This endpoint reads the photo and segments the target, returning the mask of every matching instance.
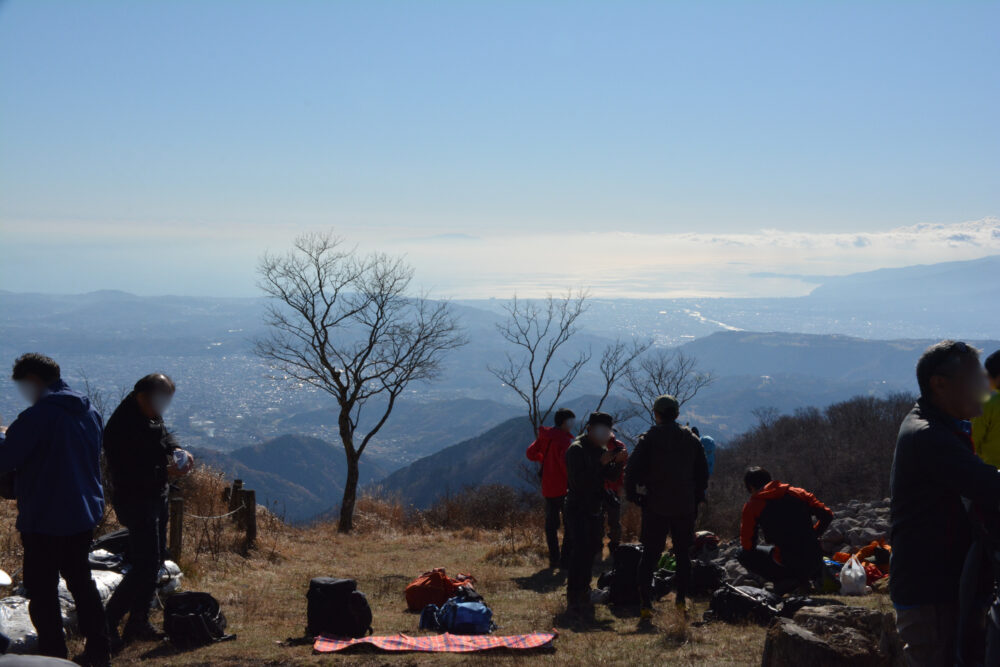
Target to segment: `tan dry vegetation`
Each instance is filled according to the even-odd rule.
[[[594,622],[585,625],[564,618],[564,578],[544,571],[545,555],[540,522],[516,521],[499,530],[470,526],[441,529],[395,501],[366,497],[359,500],[355,534],[339,535],[333,522],[304,527],[290,527],[259,507],[260,537],[257,548],[243,555],[240,531],[229,520],[203,521],[189,518],[185,523],[184,589],[208,591],[218,598],[237,640],[179,653],[166,643],[129,646],[114,664],[185,665],[344,665],[505,664],[756,665],[760,662],[765,630],[754,626],[697,625],[708,600],[696,600],[687,621],[675,612],[669,598],[660,603],[652,624],[642,625],[634,611],[598,606]],[[388,654],[366,650],[315,656],[308,641],[302,642],[306,616],[305,594],[310,578],[318,576],[354,577],[372,605],[376,634],[418,634],[418,615],[407,612],[402,590],[411,579],[430,567],[444,567],[451,573],[468,572],[477,576],[478,588],[493,610],[502,635],[556,629],[560,632],[551,650],[470,654]],[[221,498],[222,478],[204,470],[185,483],[188,511],[208,516],[227,509]],[[5,503],[0,521],[6,529],[0,539],[0,564],[11,573],[20,568],[20,547],[13,531],[13,503]],[[884,597],[870,596],[854,603],[885,605]],[[78,639],[71,648],[83,649]],[[610,568],[610,559],[599,567]]]

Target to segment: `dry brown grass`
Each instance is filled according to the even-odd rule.
[[[181,653],[164,643],[132,646],[119,656],[115,664],[186,665],[417,665],[469,663],[487,665],[553,664],[566,665],[617,664],[642,665],[756,665],[760,662],[765,630],[754,626],[696,625],[708,602],[696,601],[685,620],[666,599],[651,623],[641,623],[633,611],[599,606],[593,623],[581,624],[564,617],[564,579],[543,569],[545,557],[540,523],[530,521],[497,531],[473,526],[449,529],[431,527],[390,501],[368,497],[359,504],[359,531],[348,536],[338,534],[333,523],[291,528],[262,510],[261,538],[257,549],[244,556],[236,550],[215,549],[216,545],[237,543],[238,531],[227,521],[217,537],[205,537],[198,524],[186,523],[189,557],[182,559],[185,589],[208,591],[218,598],[237,640]],[[387,654],[364,652],[341,655],[313,655],[310,644],[285,641],[303,636],[305,621],[305,595],[309,579],[316,576],[354,577],[372,605],[375,631],[380,634],[418,634],[418,616],[407,612],[402,590],[411,579],[430,567],[445,567],[450,573],[469,572],[478,577],[478,588],[493,609],[502,634],[558,629],[553,650],[530,653],[436,654]],[[11,572],[20,567],[19,543],[12,533],[12,503],[4,503],[0,518],[6,538],[0,538],[0,564]],[[221,477],[216,484],[207,479],[191,480],[189,506],[208,512],[217,503],[221,510]],[[854,603],[885,605],[884,597],[869,596]],[[73,648],[83,648],[76,639]]]

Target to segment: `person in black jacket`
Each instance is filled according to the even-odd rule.
[[[119,522],[130,530],[127,555],[130,568],[108,603],[106,609],[112,641],[117,646],[135,640],[153,640],[163,636],[149,623],[148,616],[158,576],[165,554],[170,469],[174,451],[180,448],[164,425],[163,416],[175,392],[174,382],[163,373],[144,376],[113,413],[105,429],[104,444],[112,485],[112,503]],[[119,642],[117,633],[119,625],[127,613],[129,617]]]
[[[576,438],[565,454],[568,485],[564,517],[570,548],[570,559],[567,580],[567,601],[569,610],[578,613],[590,611],[590,587],[593,563],[603,530],[603,506],[605,494],[605,481],[619,476],[625,457],[624,452],[607,450],[606,445],[612,433],[613,419],[609,414],[594,411],[588,419],[586,433]]]
[[[704,501],[708,480],[708,469],[704,451],[697,436],[689,428],[678,425],[679,405],[675,397],[664,395],[657,398],[653,406],[655,425],[640,437],[626,467],[625,484],[627,498],[642,508],[640,540],[643,546],[638,578],[640,590],[641,617],[648,618],[652,615],[652,581],[655,568],[666,545],[666,537],[670,535],[676,560],[676,604],[679,609],[686,609],[686,599],[690,588],[691,566],[690,549],[694,539],[694,527],[698,503]]]
[[[900,427],[890,477],[891,503],[891,558],[890,595],[896,611],[896,622],[908,665],[950,665],[956,662],[956,645],[959,586],[965,558],[972,541],[972,527],[961,498],[995,508],[1000,504],[1000,471],[978,458],[973,449],[969,419],[980,414],[987,387],[977,350],[962,342],[946,340],[929,347],[921,356],[916,371],[921,396]]]

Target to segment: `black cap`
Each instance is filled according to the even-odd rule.
[[[612,428],[614,421],[612,415],[602,412],[594,412],[590,414],[587,422],[587,426],[602,425]]]

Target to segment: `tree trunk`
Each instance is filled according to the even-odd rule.
[[[355,457],[347,456],[347,461],[348,467],[343,498],[341,506],[339,519],[338,532],[345,533],[351,532],[353,528],[353,517],[356,501],[356,495],[359,478],[359,457]]]

